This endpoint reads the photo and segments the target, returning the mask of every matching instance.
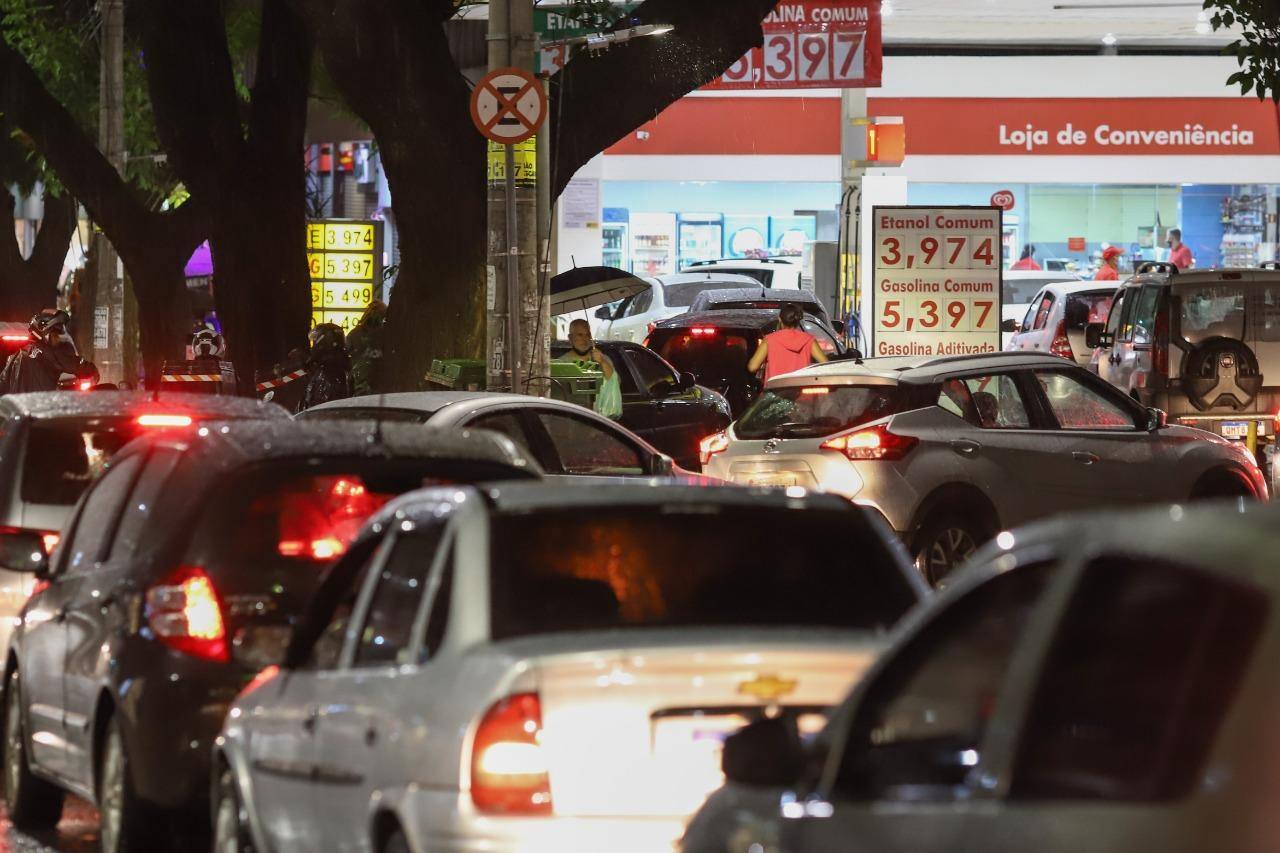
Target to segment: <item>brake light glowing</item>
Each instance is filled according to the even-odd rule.
[[[23,334],[24,335],[12,334],[8,334],[0,336],[0,340],[10,343],[21,342],[25,342],[29,340],[29,335]]]
[[[183,428],[192,426],[193,420],[189,415],[167,414],[142,414],[136,420],[137,425],[145,427],[168,428]]]
[[[699,445],[699,455],[700,463],[704,466],[708,464],[713,456],[727,450],[730,443],[726,432],[717,432],[702,439]]]
[[[1169,371],[1169,359],[1170,335],[1168,311],[1162,304],[1157,312],[1154,326],[1152,350],[1152,366],[1155,373],[1167,378]]]
[[[177,651],[206,660],[225,662],[228,658],[228,648],[222,611],[213,582],[200,567],[183,567],[174,572],[164,583],[150,588],[145,595],[148,625],[161,642]]]
[[[387,502],[392,496],[372,493],[357,476],[323,476],[306,479],[282,495],[269,497],[268,502],[278,498],[279,535],[277,541],[277,554],[286,557],[299,557],[320,562],[329,561],[344,554],[348,544],[367,518]],[[264,506],[261,511],[269,512],[276,511]]]
[[[471,776],[471,796],[476,808],[482,812],[527,815],[550,815],[552,808],[547,762],[541,744],[541,716],[540,701],[537,693],[521,693],[501,699],[489,708],[478,725],[472,747]]]
[[[805,396],[818,395],[826,395],[830,393],[830,388],[825,386],[813,386],[803,388],[800,393]]]
[[[1055,355],[1074,361],[1075,356],[1066,332],[1065,319],[1059,323],[1050,347],[1050,352]]]
[[[895,461],[904,457],[917,443],[917,438],[899,435],[891,432],[887,423],[876,426],[836,436],[821,444],[819,449],[839,451],[852,461]]]
[[[692,327],[690,330],[690,334],[696,337],[714,336],[718,332],[715,327]]]
[[[80,391],[88,391],[93,390],[94,384],[92,380],[83,380],[79,383],[78,387]]]
[[[51,555],[53,551],[60,541],[60,533],[46,531],[40,533],[41,538],[44,549],[46,555]]]

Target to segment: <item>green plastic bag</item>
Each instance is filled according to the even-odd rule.
[[[622,397],[620,387],[620,381],[615,368],[613,375],[603,380],[595,400],[594,408],[597,413],[612,419],[617,419],[622,415],[623,411]]]

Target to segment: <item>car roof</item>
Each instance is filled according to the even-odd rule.
[[[686,272],[666,275],[658,277],[657,281],[665,287],[669,286],[713,282],[722,282],[728,285],[760,286],[759,282],[751,276],[707,270],[708,271]]]
[[[729,267],[733,265],[750,266],[782,265],[789,266],[799,266],[798,259],[787,257],[772,257],[768,258],[727,258],[715,260],[693,261],[684,268],[722,266]]]
[[[927,384],[942,376],[973,370],[1003,370],[1033,367],[1070,367],[1070,363],[1058,356],[1020,351],[1011,351],[957,356],[927,357],[888,357],[833,361],[808,367],[776,378],[769,382],[769,387],[792,387],[836,380],[879,379],[914,384]]]
[[[690,327],[695,325],[728,328],[744,328],[758,330],[778,321],[778,311],[774,309],[731,309],[729,310],[711,310],[685,313],[676,317],[661,321],[655,324],[655,330]]]
[[[694,302],[724,302],[764,300],[813,304],[822,305],[816,295],[807,291],[792,289],[769,288],[756,283],[753,287],[709,290],[698,295]]]
[[[289,420],[289,413],[277,404],[244,397],[188,393],[168,393],[156,394],[140,391],[92,391],[86,392],[52,391],[5,395],[0,398],[0,410],[35,419],[86,418],[120,416],[128,417],[147,413],[186,414],[203,419],[254,419]]]
[[[550,398],[533,397],[528,395],[504,392],[475,391],[471,392],[449,391],[420,391],[361,396],[332,401],[312,407],[309,411],[339,410],[346,408],[385,408],[420,412],[429,415],[434,414],[451,405],[492,401],[515,405],[539,405],[565,409],[572,412],[581,412],[584,408],[578,404]]]
[[[1076,281],[1080,280],[1079,276],[1067,271],[1041,270],[1006,270],[1001,274],[1005,280],[1041,280],[1047,283]]]
[[[170,432],[157,434],[156,441],[181,443],[188,453],[217,460],[221,467],[235,467],[249,462],[293,458],[342,457],[372,457],[426,459],[450,459],[488,463],[526,470],[538,476],[542,470],[507,437],[485,430],[432,430],[417,424],[381,423],[370,420],[333,421],[329,420],[275,422],[240,420],[208,423],[180,439]]]
[[[1086,280],[1087,281],[1053,283],[1046,286],[1057,294],[1070,295],[1093,292],[1104,292],[1112,293],[1117,289],[1118,283],[1114,281],[1100,281]]]

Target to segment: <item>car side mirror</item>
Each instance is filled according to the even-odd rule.
[[[40,574],[47,570],[48,560],[42,536],[34,532],[23,530],[0,531],[0,568],[15,572]]]
[[[1019,330],[1019,325],[1017,321],[1012,319],[1004,319],[1001,324],[1001,331],[1004,333],[1017,333]]]
[[[607,306],[602,306],[597,309],[594,315],[597,319],[604,320],[612,320],[612,310]]]
[[[693,373],[683,372],[678,375],[677,387],[679,391],[687,391],[693,389],[697,383],[697,377]]]
[[[1148,407],[1147,410],[1148,415],[1147,430],[1153,433],[1165,428],[1168,426],[1168,415],[1166,411],[1152,407]]]
[[[654,457],[650,474],[654,476],[664,477],[673,475],[675,471],[675,464],[672,458],[663,454],[659,454]]]
[[[781,718],[759,720],[748,725],[726,738],[722,754],[722,769],[726,780],[735,784],[754,787],[788,787],[798,782],[804,767],[804,751],[794,726]]]

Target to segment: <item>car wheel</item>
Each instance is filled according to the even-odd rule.
[[[225,767],[220,776],[216,794],[218,798],[215,816],[213,853],[253,853],[254,849],[248,827],[248,821],[232,771]]]
[[[381,853],[411,853],[411,849],[406,836],[402,830],[398,828],[387,838],[381,849]]]
[[[107,739],[103,754],[99,786],[100,850],[104,853],[134,853],[138,851],[152,851],[157,849],[157,841],[148,830],[155,825],[134,792],[130,776],[130,767],[118,720],[113,719],[109,722]]]
[[[915,559],[917,568],[928,583],[935,587],[944,584],[947,578],[966,560],[972,556],[985,538],[975,525],[967,519],[956,515],[941,515],[933,518],[923,526],[915,541],[916,554]]]
[[[12,823],[20,830],[35,831],[50,829],[57,825],[63,811],[64,791],[33,775],[30,770],[26,736],[23,723],[19,673],[15,669],[9,677],[6,695],[4,731],[5,767],[5,804]]]

